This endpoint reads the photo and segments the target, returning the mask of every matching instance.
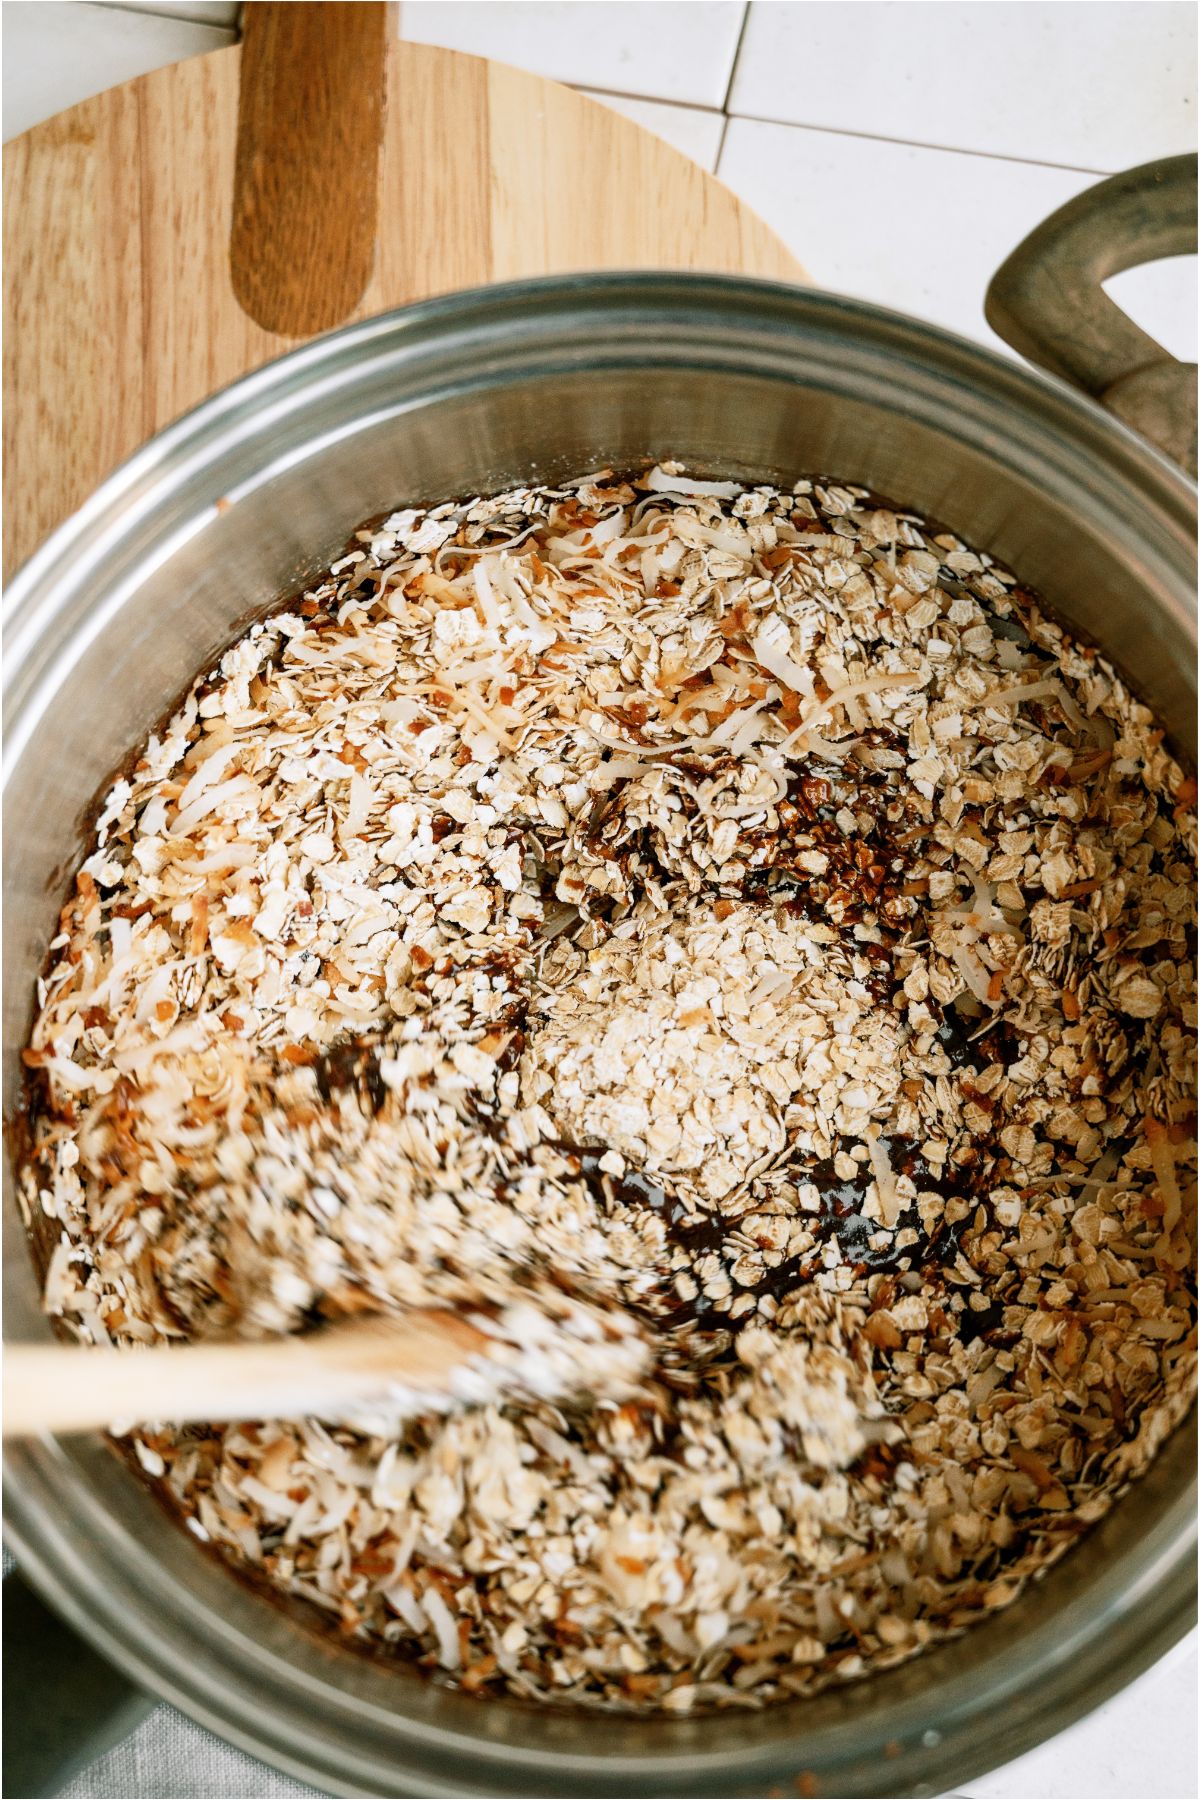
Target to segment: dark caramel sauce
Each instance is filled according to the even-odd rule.
[[[733,1282],[728,1296],[715,1299],[702,1292],[690,1300],[681,1299],[673,1287],[674,1271],[664,1268],[661,1287],[643,1310],[656,1324],[673,1328],[690,1324],[703,1331],[725,1330],[748,1322],[753,1315],[749,1309],[733,1318],[729,1307],[739,1295],[783,1301],[823,1266],[821,1247],[834,1240],[858,1275],[942,1267],[957,1258],[963,1229],[972,1216],[950,1226],[940,1219],[926,1231],[915,1204],[905,1208],[894,1233],[886,1233],[863,1212],[873,1175],[869,1164],[858,1164],[856,1175],[844,1179],[835,1172],[833,1158],[797,1165],[791,1173],[792,1186],[810,1182],[818,1189],[819,1211],[799,1213],[789,1206],[786,1216],[799,1219],[817,1242],[801,1254],[763,1265],[760,1278],[750,1287]],[[744,1231],[741,1220],[715,1211],[698,1213],[644,1173],[634,1170],[618,1178],[600,1169],[603,1148],[559,1142],[554,1146],[576,1169],[604,1213],[650,1211],[663,1221],[668,1247],[684,1252],[685,1266],[713,1253],[730,1268],[755,1241],[753,1231]],[[935,1192],[946,1198],[971,1198],[975,1177],[957,1169],[939,1176],[913,1141],[894,1136],[881,1139],[894,1173],[910,1177],[919,1193]],[[896,1238],[908,1228],[916,1232],[916,1239],[898,1247]],[[760,1217],[772,1209],[767,1202],[747,1215]],[[756,1248],[771,1255],[767,1241],[760,1238]]]
[[[383,1107],[388,1091],[380,1073],[378,1041],[353,1038],[336,1044],[320,1054],[311,1065],[321,1097],[328,1102],[334,1100],[339,1091],[354,1090],[366,1101],[371,1112],[378,1113]]]

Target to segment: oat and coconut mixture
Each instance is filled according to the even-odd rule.
[[[801,480],[791,493],[698,480],[670,465],[395,515],[369,530],[305,597],[246,632],[111,791],[54,942],[27,1057],[35,1092],[24,1203],[53,1223],[46,1305],[87,1342],[294,1332],[359,1311],[437,1305],[496,1322],[553,1291],[630,1322],[645,1353],[616,1388],[579,1341],[581,1397],[498,1394],[488,1403],[354,1427],[335,1419],[132,1431],[140,1464],[204,1540],[325,1612],[339,1631],[484,1691],[647,1709],[758,1706],[893,1663],[1003,1605],[1104,1513],[1188,1407],[1194,1376],[1193,783],[1170,758],[1160,729],[1098,654],[1071,641],[1007,572],[948,535],[853,488]]]

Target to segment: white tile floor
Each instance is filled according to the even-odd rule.
[[[1195,148],[1196,9],[1172,0],[1126,3],[873,0],[751,0],[614,0],[548,4],[514,0],[403,0],[400,28],[407,37],[505,60],[578,86],[655,131],[726,181],[781,233],[819,283],[921,315],[993,344],[980,310],[987,277],[1004,255],[1049,211],[1108,171]],[[92,5],[65,0],[9,0],[4,6],[4,139],[112,83],[230,40],[238,6],[201,0]],[[971,1796],[1172,1800],[1197,1794],[1195,1637],[1158,1667],[1060,1738],[964,1789]],[[215,1759],[205,1734],[181,1721],[168,1733],[157,1715],[125,1746],[72,1785],[72,1794],[261,1795],[305,1792],[231,1752]],[[1175,354],[1196,358],[1195,258],[1129,271],[1108,285],[1122,305]]]
[[[738,0],[613,0],[604,3],[555,4],[534,0],[494,0],[490,3],[402,0],[401,31],[408,38],[505,61],[573,85],[722,110],[733,71],[744,10]]]
[[[1109,172],[1153,158],[1193,148],[1196,23],[1191,5],[1074,4],[895,4],[893,0],[864,0],[859,4],[751,4],[728,108],[734,114],[945,148]],[[795,71],[794,81],[780,81],[782,70]]]
[[[213,6],[214,22],[197,22],[200,7],[189,8],[190,19],[134,8],[72,3],[66,0],[6,0],[2,8],[3,45],[3,141],[105,89],[184,58],[219,48],[236,40],[234,30],[217,24],[214,16],[228,14],[228,7]]]
[[[719,164],[720,176],[795,248],[817,285],[871,299],[1000,346],[982,318],[983,297],[990,276],[1031,227],[1089,184],[1095,177],[1069,169],[894,142],[860,135],[731,117]]]

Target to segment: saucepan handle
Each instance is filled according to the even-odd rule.
[[[34,1797],[57,1795],[76,1773],[122,1740],[150,1711],[154,1703],[60,1620],[14,1570],[3,1579],[3,1793]]]
[[[1166,257],[1197,251],[1197,157],[1186,155],[1148,163],[1095,184],[1060,208],[1017,247],[994,276],[986,296],[985,313],[994,330],[1027,359],[1081,388],[1195,475],[1197,414],[1196,365],[1179,362],[1146,333],[1105,293],[1102,282],[1123,270]]]

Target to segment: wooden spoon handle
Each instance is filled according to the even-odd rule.
[[[242,309],[267,331],[286,336],[308,336],[340,324],[360,302],[374,268],[390,6],[373,0],[272,3],[265,0],[244,7],[234,194],[230,249],[232,288]]]
[[[389,1383],[424,1391],[443,1390],[456,1366],[487,1344],[481,1333],[451,1314],[423,1310],[402,1318],[351,1323],[311,1335],[244,1343],[199,1343],[126,1349],[60,1345],[6,1344],[3,1369],[4,1436],[104,1428],[116,1422],[193,1421],[297,1416],[362,1400]]]

